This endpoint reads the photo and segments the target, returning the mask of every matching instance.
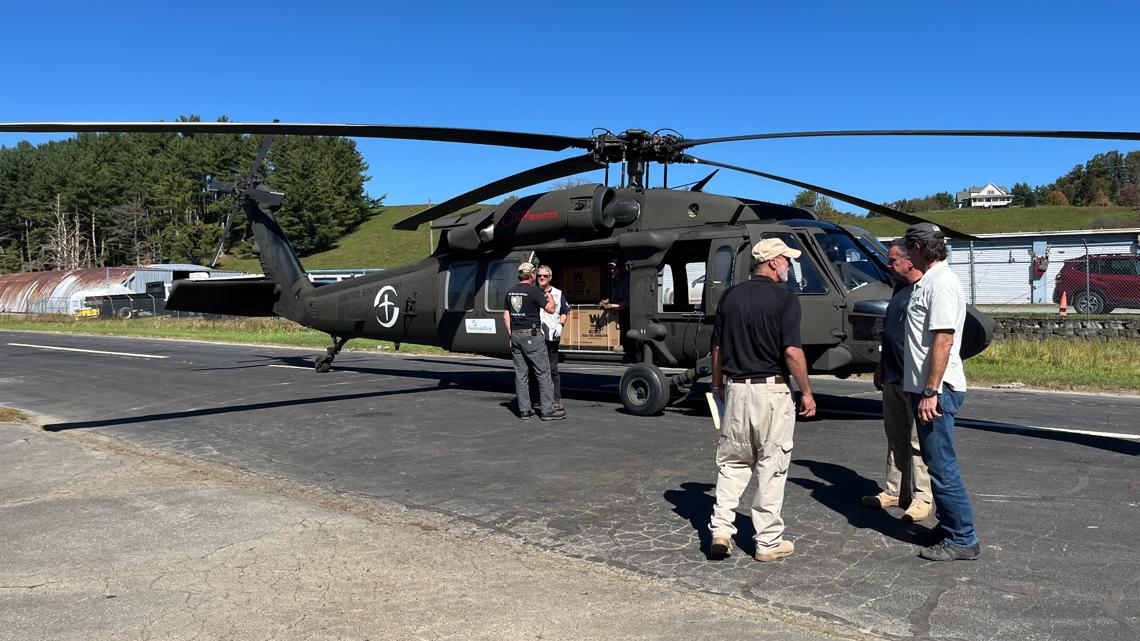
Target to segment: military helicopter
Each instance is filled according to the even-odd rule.
[[[736,141],[833,136],[982,136],[1140,140],[1136,132],[979,130],[861,130],[767,133],[690,140],[671,132],[597,130],[588,137],[471,129],[383,125],[203,122],[0,123],[3,132],[153,132],[266,134],[249,174],[235,183],[212,182],[210,188],[236,198],[225,231],[240,208],[251,222],[264,275],[232,280],[178,281],[167,303],[168,309],[247,316],[280,316],[329,334],[333,343],[315,363],[316,372],[327,372],[347,341],[358,337],[443,346],[446,350],[503,357],[510,354],[502,317],[506,289],[516,282],[517,266],[525,261],[550,265],[573,310],[562,340],[562,358],[627,364],[618,389],[622,404],[633,415],[653,415],[690,394],[694,383],[709,373],[712,324],[722,292],[750,276],[750,246],[764,238],[777,237],[804,253],[794,262],[788,284],[803,307],[801,334],[810,372],[840,375],[875,371],[883,320],[893,285],[886,269],[886,249],[865,229],[822,221],[813,211],[746,198],[709,194],[703,190],[719,169],[729,169],[807,189],[912,225],[923,219],[858,197],[783,176],[699,158],[688,153],[695,146]],[[438,248],[420,261],[337,283],[312,284],[272,212],[283,196],[258,183],[258,171],[274,134],[325,135],[440,141],[560,151],[577,147],[586,153],[512,175],[430,207],[393,225],[406,231],[428,222],[440,235]],[[590,184],[530,195],[498,205],[469,208],[497,196],[593,170],[608,168],[620,163],[625,179],[617,186]],[[669,164],[699,164],[715,168],[706,178],[684,190],[645,186],[649,163],[661,164],[667,186]],[[963,356],[975,355],[989,345],[993,324],[985,315],[971,309],[963,339]],[[616,262],[615,274],[629,280],[627,313],[615,314],[598,303],[613,294],[613,281],[602,266]],[[968,234],[943,228],[948,237],[972,239]],[[666,376],[661,367],[684,370]]]

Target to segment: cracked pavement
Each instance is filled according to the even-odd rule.
[[[107,350],[144,349],[170,358],[158,362],[71,353],[44,353],[0,345],[10,372],[0,383],[0,403],[45,415],[45,424],[67,436],[102,435],[153,451],[174,453],[388,509],[446,523],[482,540],[493,538],[590,571],[620,571],[695,599],[725,599],[755,621],[739,633],[754,636],[772,628],[761,616],[792,622],[793,634],[833,633],[884,638],[1073,639],[1138,639],[1140,619],[1140,485],[1139,398],[970,390],[958,436],[963,471],[976,511],[984,551],[980,562],[933,564],[917,559],[915,541],[927,528],[900,521],[899,511],[879,512],[859,508],[859,497],[876,491],[886,453],[877,398],[867,382],[817,381],[822,418],[798,424],[783,515],[797,554],[776,564],[752,562],[745,518],[734,557],[712,562],[706,555],[715,441],[706,413],[698,406],[671,408],[660,418],[624,416],[614,396],[619,370],[602,366],[567,366],[564,382],[569,419],[553,424],[516,421],[509,412],[510,365],[501,361],[345,353],[328,376],[287,366],[312,366],[306,350],[3,332],[16,340]],[[249,608],[227,564],[209,572],[171,573],[160,585],[172,602]],[[455,555],[455,568],[473,576],[495,569],[497,563],[438,548],[440,534],[415,529],[409,550],[392,546],[385,554]],[[461,634],[421,621],[402,636],[477,636],[490,630],[533,630],[561,612],[557,608],[518,624],[519,610]],[[710,636],[724,631],[703,611],[690,626],[658,612],[647,619],[681,627],[618,631],[618,638]],[[321,592],[314,588],[294,597],[289,622],[302,629],[320,615]],[[298,545],[282,532],[326,533],[335,519],[313,516],[276,524],[275,542]],[[239,578],[283,584],[297,574],[269,572],[252,556]],[[1130,438],[1028,430],[1023,425],[1120,433]],[[590,613],[570,637],[592,636],[604,624]],[[653,612],[655,600],[642,594],[621,599],[635,611]],[[177,533],[132,543],[158,551],[178,541]],[[472,609],[489,597],[470,585],[463,596]],[[204,512],[192,521],[237,517],[224,510]],[[229,559],[242,553],[241,545],[210,556]],[[194,622],[169,613],[158,627],[170,629],[176,620]],[[5,576],[1,584],[26,585],[37,581]],[[386,595],[394,608],[405,597]]]

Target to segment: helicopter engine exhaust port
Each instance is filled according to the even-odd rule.
[[[623,374],[619,386],[619,393],[624,409],[635,416],[655,416],[662,412],[670,400],[670,382],[661,370],[653,364],[639,363],[628,367]]]

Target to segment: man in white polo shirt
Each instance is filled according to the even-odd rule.
[[[905,320],[906,341],[903,388],[911,395],[922,454],[929,470],[941,541],[922,550],[918,556],[935,561],[972,560],[979,557],[980,548],[974,525],[973,512],[954,449],[955,428],[954,419],[964,401],[966,384],[960,353],[966,310],[965,296],[957,277],[945,261],[948,255],[944,235],[939,227],[931,223],[919,223],[908,228],[904,237],[908,254],[915,267],[923,272],[923,276],[914,286]]]

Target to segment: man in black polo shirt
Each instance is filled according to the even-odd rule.
[[[710,553],[724,557],[731,553],[731,539],[735,532],[735,509],[754,472],[758,487],[750,510],[755,530],[756,560],[768,562],[793,554],[794,542],[783,539],[784,526],[780,513],[793,439],[795,409],[788,384],[789,372],[803,394],[800,416],[812,417],[816,410],[800,340],[800,306],[798,298],[786,288],[790,261],[802,254],[775,237],[758,241],[753,248],[753,277],[726,290],[719,303],[712,338],[712,393],[725,397],[726,407],[717,450],[718,473],[715,504],[711,522],[712,541]]]
[[[520,419],[529,419],[533,417],[529,388],[529,370],[533,370],[538,383],[542,420],[556,420],[565,418],[565,410],[555,410],[553,406],[553,391],[546,345],[541,323],[540,309],[552,314],[556,306],[550,295],[534,285],[535,266],[529,262],[523,262],[518,269],[518,283],[507,290],[505,298],[504,323],[510,337],[510,344],[515,373],[516,398]]]

